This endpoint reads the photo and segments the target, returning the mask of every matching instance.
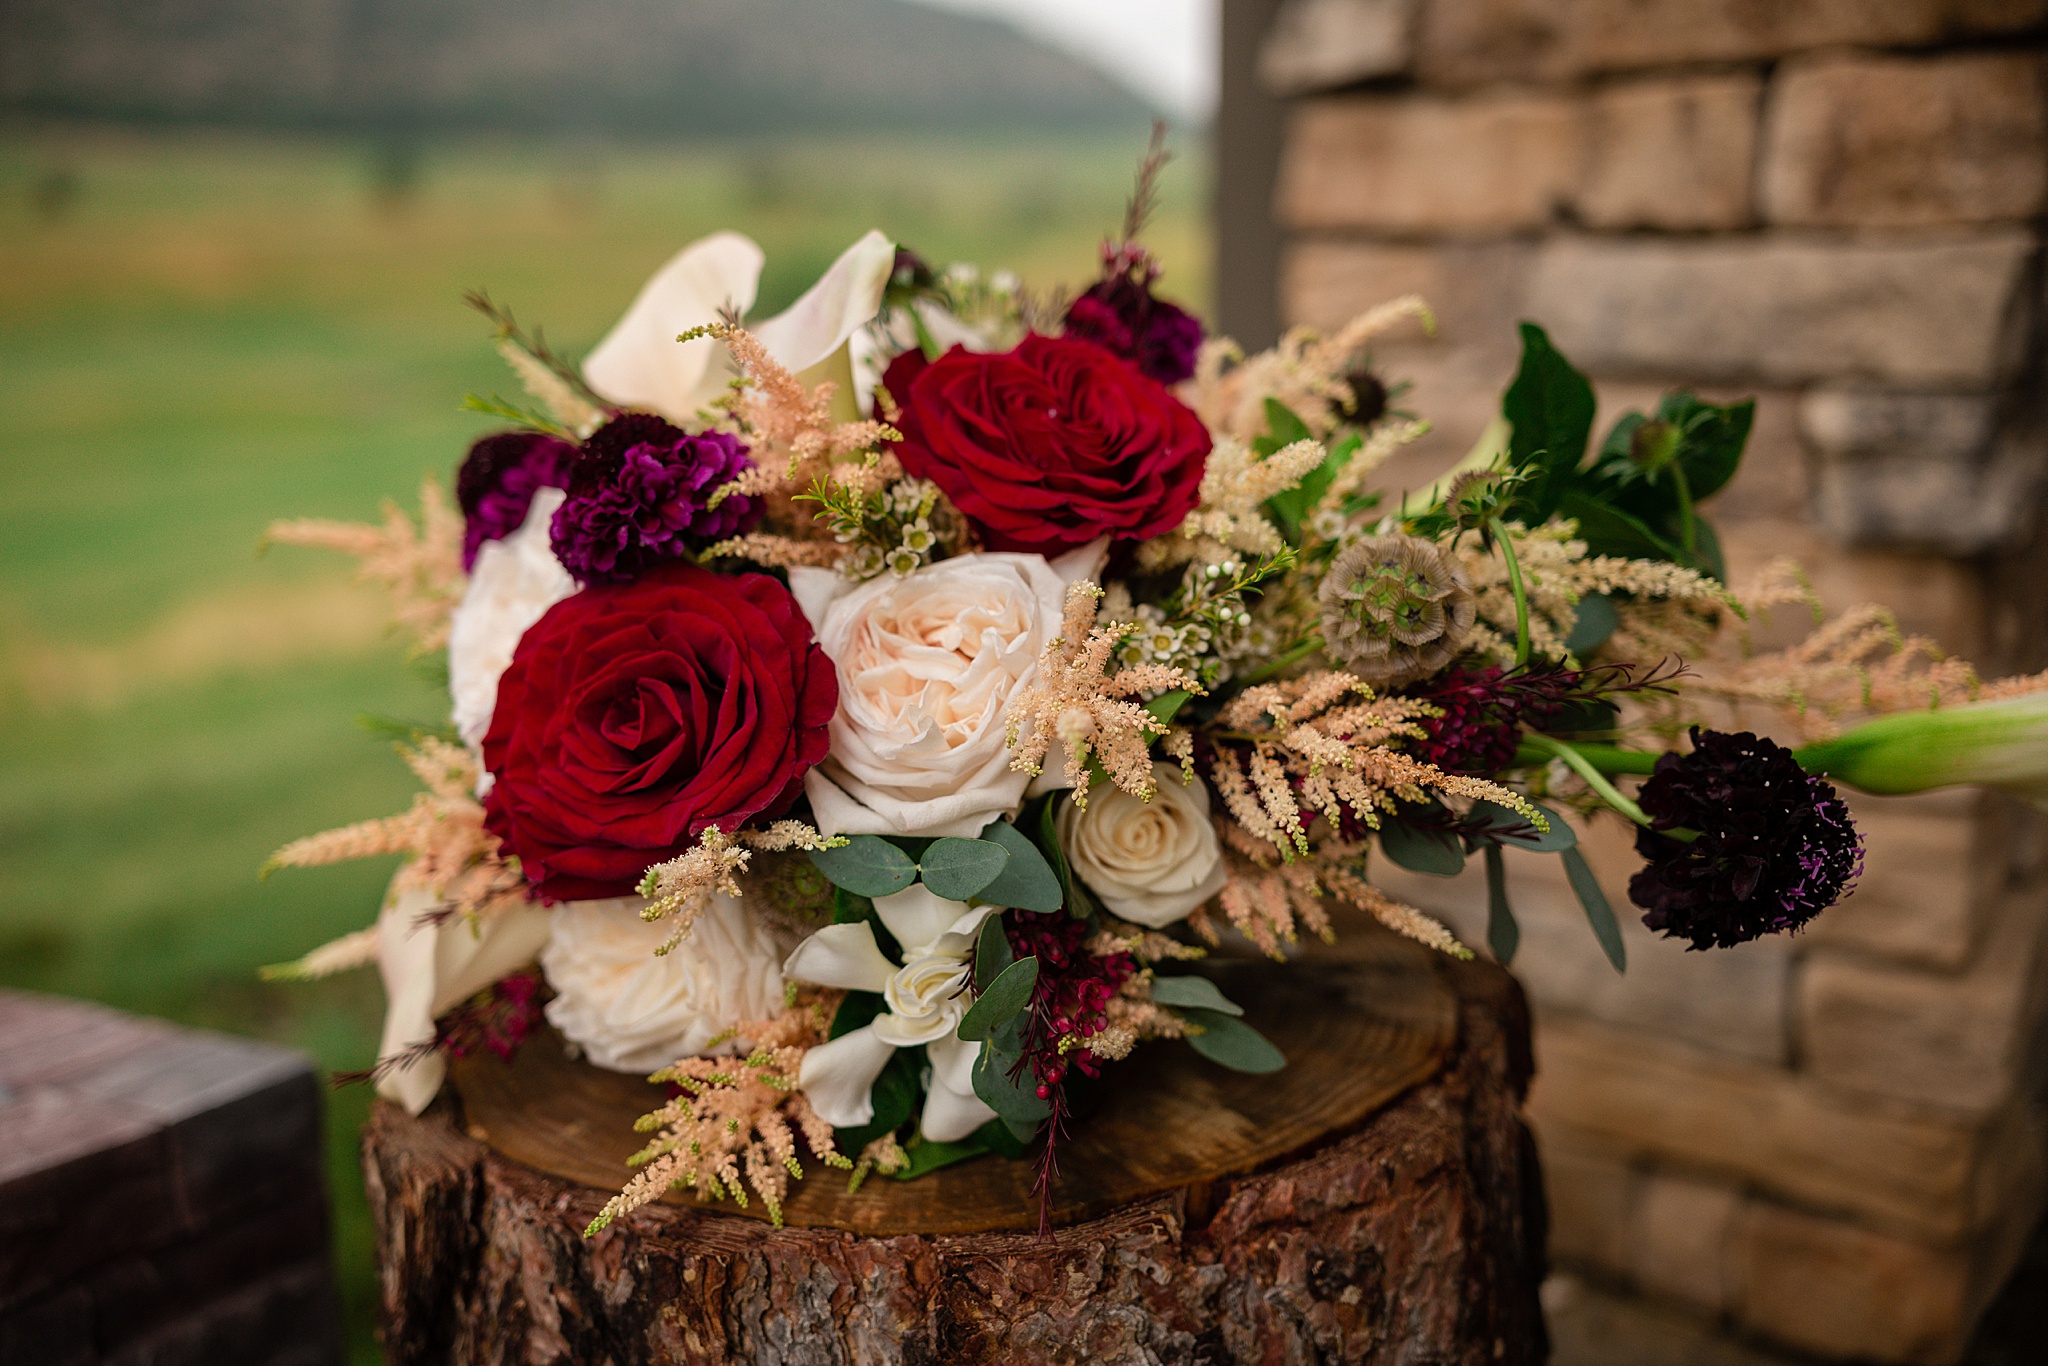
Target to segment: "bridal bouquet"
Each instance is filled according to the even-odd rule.
[[[703,239],[668,262],[580,366],[478,295],[527,400],[471,399],[509,425],[470,447],[449,507],[429,481],[418,522],[392,508],[381,526],[282,522],[273,540],[345,549],[392,589],[422,652],[446,656],[452,721],[411,731],[400,750],[426,788],[408,812],[292,843],[277,865],[405,853],[377,924],[273,971],[299,977],[375,962],[390,997],[376,1084],[415,1112],[437,1093],[447,1054],[514,1050],[544,1021],[593,1065],[652,1077],[644,1165],[599,1224],[680,1185],[778,1210],[805,1161],[905,1178],[975,1154],[1036,1155],[1044,1191],[1078,1086],[1181,1045],[1221,1067],[1268,1072],[1286,1061],[1195,963],[1220,944],[1287,959],[1301,935],[1330,936],[1334,901],[1450,955],[1470,955],[1445,927],[1373,886],[1373,860],[1443,875],[1484,860],[1495,957],[1514,954],[1505,858],[1560,856],[1601,946],[1622,967],[1620,928],[1566,816],[1626,818],[1643,862],[1628,891],[1648,926],[1704,950],[1802,926],[1850,889],[1862,843],[1835,783],[1895,792],[1952,782],[2040,783],[2048,734],[2042,679],[1988,685],[1868,607],[1822,623],[1790,649],[1755,649],[1752,616],[1811,596],[1784,566],[1735,592],[1701,504],[1737,472],[1752,411],[1676,392],[1592,442],[1593,391],[1534,325],[1495,425],[1443,480],[1400,495],[1375,486],[1380,464],[1426,430],[1369,367],[1373,338],[1430,319],[1414,297],[1250,356],[1156,293],[1160,270],[1139,240],[1156,153],[1096,279],[1066,298],[959,266],[938,273],[878,232],[859,240],[786,312],[751,317],[761,251],[733,233]],[[1797,749],[1735,724],[1759,708]]]

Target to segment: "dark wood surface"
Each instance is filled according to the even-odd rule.
[[[1391,935],[1358,933],[1286,967],[1263,960],[1203,965],[1290,1060],[1277,1074],[1247,1075],[1217,1067],[1180,1042],[1144,1044],[1136,1060],[1107,1066],[1096,1109],[1076,1119],[1062,1148],[1053,1214],[1056,1224],[1091,1218],[1157,1193],[1251,1171],[1346,1130],[1441,1068],[1457,1040],[1457,999],[1431,950]],[[625,1160],[645,1143],[632,1122],[660,1103],[661,1092],[641,1079],[571,1060],[552,1033],[531,1040],[508,1064],[487,1053],[456,1063],[452,1077],[472,1136],[527,1166],[586,1185],[616,1191],[632,1173]],[[906,1182],[872,1178],[851,1194],[844,1176],[813,1164],[809,1179],[793,1184],[784,1217],[789,1226],[843,1229],[866,1234],[978,1232],[1038,1227],[1034,1163],[990,1158],[971,1160]],[[671,1203],[697,1203],[689,1192],[671,1192]],[[766,1218],[757,1201],[741,1214]]]

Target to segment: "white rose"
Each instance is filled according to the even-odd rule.
[[[798,1083],[817,1114],[836,1127],[855,1127],[873,1120],[872,1087],[897,1048],[924,1044],[932,1073],[919,1128],[928,1139],[946,1143],[964,1138],[996,1115],[973,1091],[972,1070],[981,1045],[957,1037],[957,1024],[973,1001],[967,991],[981,922],[998,910],[941,899],[919,884],[900,892],[874,899],[877,914],[904,951],[904,963],[894,964],[881,952],[869,922],[833,925],[816,932],[796,948],[783,969],[790,978],[836,988],[882,993],[885,1010],[869,1023],[806,1052]]]
[[[1044,644],[1059,628],[1067,586],[1096,572],[1107,549],[1100,540],[1049,563],[1037,554],[983,553],[942,561],[901,578],[886,576],[856,587],[826,570],[791,570],[791,587],[813,625],[819,645],[836,665],[839,690],[828,759],[805,775],[806,791],[823,832],[970,837],[1018,806],[1031,779],[1011,766],[1006,713],[1008,702],[1035,678]]]
[[[539,960],[555,995],[545,1008],[547,1019],[601,1068],[644,1074],[705,1050],[715,1038],[739,1023],[767,1018],[783,1007],[783,985],[779,964],[784,949],[750,917],[736,899],[718,892],[681,942],[663,956],[654,953],[673,931],[668,923],[641,920],[642,899],[622,898],[566,903],[553,908],[554,927]]]
[[[498,683],[525,632],[556,603],[578,591],[575,582],[557,560],[550,546],[549,522],[565,496],[561,489],[539,489],[523,523],[511,536],[481,545],[464,597],[453,613],[449,645],[449,671],[455,727],[472,750],[478,750],[492,720]],[[488,789],[489,775],[484,773],[479,792]]]
[[[551,914],[536,903],[521,903],[473,923],[459,918],[441,922],[421,919],[442,903],[431,890],[416,887],[389,897],[379,917],[376,934],[378,964],[388,1005],[378,1057],[395,1058],[435,1039],[435,1020],[469,997],[532,962],[549,936]],[[377,1082],[377,1093],[418,1115],[438,1092],[445,1074],[446,1060],[437,1049],[385,1070]]]
[[[1067,802],[1057,817],[1062,848],[1073,870],[1113,913],[1137,924],[1157,929],[1179,920],[1221,890],[1227,880],[1219,841],[1211,820],[1208,793],[1201,781],[1183,787],[1181,770],[1174,764],[1154,763],[1155,794],[1149,803],[1112,785],[1092,793],[1085,813]]]

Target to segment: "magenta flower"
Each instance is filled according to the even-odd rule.
[[[761,516],[760,499],[744,495],[729,496],[713,506],[713,494],[754,464],[739,439],[717,430],[691,435],[650,413],[624,413],[596,430],[577,451],[567,485],[568,495],[551,522],[551,543],[560,562],[582,584],[629,581],[654,566],[750,529]]]

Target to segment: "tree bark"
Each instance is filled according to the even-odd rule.
[[[447,1092],[419,1119],[380,1103],[365,1134],[365,1172],[380,1242],[385,1347],[393,1363],[770,1363],[781,1364],[1152,1363],[1540,1363],[1548,1356],[1536,1290],[1542,1275],[1544,1219],[1535,1152],[1518,1110],[1530,1071],[1526,1007],[1512,979],[1491,965],[1426,965],[1451,1005],[1449,1043],[1430,1072],[1356,1122],[1247,1172],[1195,1178],[1038,1237],[1029,1232],[863,1233],[832,1227],[781,1227],[694,1204],[655,1204],[587,1241],[581,1233],[611,1192],[526,1167],[466,1133],[460,1098]],[[870,1179],[884,1201],[946,1173],[903,1184]]]

